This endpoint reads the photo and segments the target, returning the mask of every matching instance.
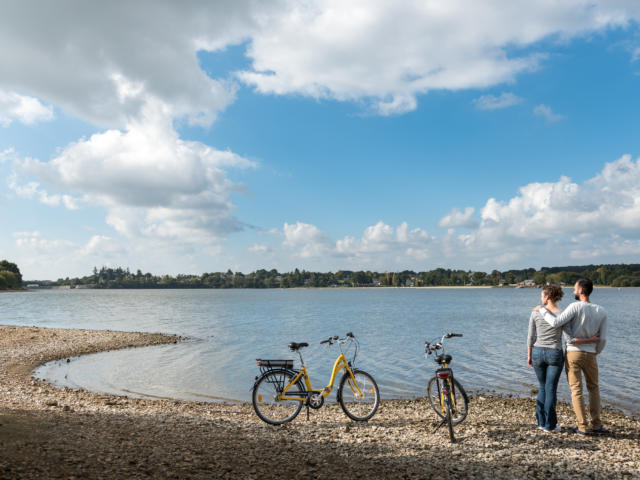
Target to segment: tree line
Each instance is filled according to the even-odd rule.
[[[385,287],[462,286],[515,286],[528,280],[527,284],[540,286],[549,283],[573,285],[578,278],[585,277],[591,278],[596,285],[619,287],[640,286],[640,264],[618,264],[556,267],[542,267],[539,271],[534,268],[487,272],[438,268],[422,272],[407,270],[399,272],[384,272],[340,270],[336,272],[313,272],[296,269],[291,272],[282,273],[275,270],[260,269],[247,274],[232,271],[207,273],[196,275],[183,274],[158,276],[138,270],[134,273],[127,268],[94,268],[92,274],[77,278],[61,278],[55,281],[30,281],[24,283],[36,283],[43,287],[66,286],[73,288],[202,288],[224,289],[241,288],[345,287]]]

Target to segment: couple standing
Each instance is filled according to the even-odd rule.
[[[557,386],[564,364],[566,369],[568,381],[571,390],[572,402],[577,419],[577,427],[572,431],[582,435],[589,433],[603,434],[608,432],[602,425],[600,417],[600,398],[598,382],[598,368],[596,356],[605,347],[607,327],[607,314],[601,306],[591,303],[589,297],[593,290],[593,282],[583,277],[574,284],[574,296],[577,301],[571,304],[562,312],[556,304],[563,298],[562,288],[556,285],[548,285],[543,288],[541,294],[542,305],[535,308],[530,317],[528,336],[528,364],[534,368],[540,385],[537,399],[536,414],[539,429],[549,432],[562,430],[557,424],[556,408]],[[584,373],[589,394],[589,410],[591,421],[590,430],[583,395],[582,377]],[[563,334],[566,345],[566,365],[562,344]]]

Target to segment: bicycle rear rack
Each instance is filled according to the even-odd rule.
[[[263,374],[270,370],[277,369],[293,369],[294,361],[290,359],[282,360],[256,359],[257,365],[260,369],[261,374]]]

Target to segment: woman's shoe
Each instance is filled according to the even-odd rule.
[[[546,429],[548,428],[539,427],[543,430],[548,433],[557,433],[562,432],[562,427],[558,425],[552,429]]]
[[[591,430],[591,433],[597,435],[606,435],[610,433],[609,430],[608,430],[602,426],[600,426],[600,428],[595,430]]]
[[[588,433],[584,432],[580,430],[576,427],[571,430],[571,431],[576,434],[584,436],[588,436]]]

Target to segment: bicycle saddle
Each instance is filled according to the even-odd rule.
[[[309,344],[305,342],[300,343],[292,342],[291,341],[288,346],[291,351],[296,351],[300,349],[300,348],[307,347]]]
[[[451,362],[452,358],[452,356],[450,355],[438,355],[435,357],[435,361],[439,364],[442,364],[443,362],[448,364]]]

